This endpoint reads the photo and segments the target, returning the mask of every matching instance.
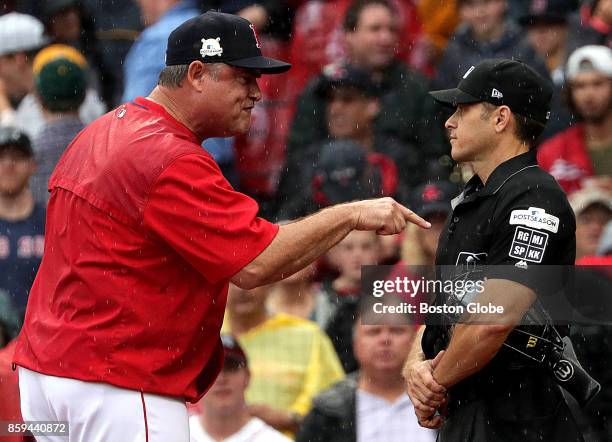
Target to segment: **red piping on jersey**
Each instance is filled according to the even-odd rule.
[[[146,442],[149,442],[148,431],[148,424],[147,419],[146,406],[144,398],[144,394],[145,393],[141,392],[141,397],[143,409],[144,419],[145,428]]]

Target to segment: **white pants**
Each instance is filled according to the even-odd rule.
[[[189,442],[189,429],[187,409],[184,402],[180,400],[116,387],[103,383],[85,382],[68,378],[49,376],[19,367],[19,381],[22,417],[26,421],[68,421],[69,436],[37,436],[36,440],[42,442]]]

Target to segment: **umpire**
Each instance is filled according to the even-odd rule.
[[[480,299],[491,300],[505,312],[487,324],[473,324],[440,322],[423,327],[405,366],[404,374],[419,423],[424,427],[439,428],[439,441],[578,441],[583,440],[550,370],[502,346],[527,312],[533,311],[537,297],[542,294],[533,272],[542,270],[542,265],[573,265],[575,258],[575,219],[564,193],[552,176],[540,169],[536,163],[535,141],[544,129],[549,115],[549,103],[552,93],[551,84],[522,62],[492,58],[469,68],[456,89],[430,92],[438,102],[457,108],[445,124],[450,137],[453,160],[471,165],[475,174],[452,204],[453,209],[441,234],[436,259],[436,265],[453,266],[454,272],[469,265],[486,265],[487,277]]]

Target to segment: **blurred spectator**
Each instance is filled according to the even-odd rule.
[[[424,63],[425,70],[430,76],[434,76],[434,70],[428,68],[436,66],[447,45],[449,40],[459,23],[459,18],[457,12],[457,0],[421,0],[417,2],[418,16],[422,25],[425,48],[426,59]],[[416,67],[412,63],[411,66]]]
[[[280,431],[293,432],[297,430],[302,419],[310,409],[312,398],[317,394],[344,376],[339,360],[328,338],[315,323],[282,313],[270,315],[266,308],[266,303],[269,287],[262,287],[247,291],[230,284],[224,328],[237,337],[248,357],[251,374],[250,384],[246,393],[250,413]]]
[[[421,75],[409,69],[397,59],[398,36],[397,12],[390,2],[385,0],[356,0],[348,10],[344,19],[344,39],[346,43],[348,65],[367,71],[372,81],[379,88],[381,102],[379,114],[374,127],[376,133],[396,138],[410,147],[411,152],[418,152],[421,158],[438,158],[447,152],[446,139],[440,125],[432,124],[434,104],[427,94],[427,82]],[[317,93],[321,83],[329,81],[327,76],[322,74],[310,83],[299,98],[295,115],[287,145],[287,156],[290,160],[301,155],[312,144],[329,139],[330,135],[326,123],[325,100]]]
[[[255,27],[259,34],[265,34],[269,37],[284,40],[289,40],[293,21],[294,9],[292,3],[298,3],[302,0],[289,1],[281,0],[264,0],[260,1],[246,0],[201,0],[200,4],[203,11],[214,9],[225,13],[236,14],[250,21]]]
[[[580,122],[567,129],[541,145],[538,151],[538,161],[541,167],[554,176],[566,192],[570,193],[582,187],[585,181],[612,191],[612,49],[602,46],[586,46],[575,51],[568,59],[566,74],[568,95],[571,108]]]
[[[26,132],[31,139],[38,134],[44,122],[40,106],[33,93],[34,87],[34,76],[32,63],[35,55],[46,42],[43,33],[44,29],[42,23],[33,17],[16,13],[10,13],[0,17],[0,84],[0,125],[14,126]],[[88,89],[83,103],[79,109],[79,114],[82,120],[86,125],[105,112],[105,107],[93,89]]]
[[[570,203],[574,211],[576,218],[576,259],[578,260],[586,256],[595,255],[604,230],[608,222],[612,220],[612,193],[596,188],[584,188],[570,195]]]
[[[31,190],[36,201],[46,205],[49,197],[48,188],[48,181],[58,161],[66,148],[84,126],[78,115],[78,110],[85,98],[86,88],[85,70],[86,62],[80,53],[71,47],[60,45],[53,45],[41,51],[34,60],[34,67],[36,96],[40,103],[45,122],[39,133],[34,137],[32,145],[37,165],[37,169],[31,181]]]
[[[597,251],[597,255],[602,256],[607,256],[612,257],[612,221],[608,222],[600,239],[600,243],[598,245]]]
[[[612,0],[584,0],[578,14],[571,17],[571,25],[574,31],[575,38],[572,42],[571,51],[585,45],[603,45],[608,47],[612,47]]]
[[[95,34],[94,21],[89,15],[84,6],[80,0],[46,0],[44,4],[42,17],[46,32],[52,43],[69,45],[78,50],[87,60],[89,67],[88,72],[88,84],[100,94],[108,107],[112,106],[112,86],[109,81],[111,78],[101,54],[101,49]]]
[[[130,48],[124,63],[124,88],[122,102],[127,102],[139,96],[148,96],[152,89],[157,85],[159,74],[165,65],[165,55],[168,37],[175,28],[187,20],[200,14],[195,0],[137,0],[141,10],[141,19],[146,28]]]
[[[90,17],[95,18],[91,23],[94,29],[102,65],[100,69],[103,96],[110,109],[120,104],[124,84],[123,71],[124,61],[130,48],[140,33],[142,26],[137,1],[95,0],[81,0],[83,8]]]
[[[565,81],[564,74],[565,65],[569,54],[567,49],[569,36],[568,16],[577,6],[577,0],[531,0],[529,9],[526,14],[519,18],[519,22],[527,31],[527,36],[529,41],[539,55],[545,62],[554,85],[554,92],[550,107],[550,117],[540,139],[545,139],[569,127],[571,123],[571,114],[563,99],[563,89]]]
[[[330,140],[350,140],[360,147],[367,153],[380,153],[392,160],[400,170],[412,170],[411,174],[402,174],[403,179],[395,193],[399,197],[406,195],[409,187],[419,182],[426,170],[422,165],[424,155],[412,146],[406,146],[393,137],[374,131],[374,122],[380,111],[380,100],[375,86],[365,71],[350,66],[330,65],[325,68],[316,93],[323,99],[325,108],[325,121]],[[308,189],[312,181],[313,171],[319,163],[323,148],[328,142],[321,140],[306,148],[295,152],[287,157],[287,165],[279,187],[278,198],[284,203],[278,213],[278,217],[291,219],[307,214],[294,209],[299,200],[307,199],[309,195],[302,190]]]
[[[8,293],[0,287],[0,349],[4,347],[18,335],[20,330],[22,321]]]
[[[224,353],[224,362],[222,370],[213,385],[200,402],[201,408],[201,415],[191,416],[189,420],[191,442],[208,442],[221,441],[244,442],[290,442],[291,440],[269,426],[259,419],[250,415],[245,400],[245,391],[249,384],[250,378],[250,373],[246,355],[236,340],[230,335],[222,335],[221,339],[223,343]]]
[[[406,441],[417,442],[433,442],[437,438],[434,431],[420,427],[414,415],[413,405],[404,390],[401,372],[415,335],[413,326],[390,323],[386,325],[365,325],[384,323],[377,317],[378,321],[357,320],[354,324],[354,351],[360,366],[360,371],[352,374],[315,398],[312,411],[306,416],[302,427],[296,438],[297,442],[354,442],[358,441],[371,442],[377,441],[394,442]]]
[[[346,373],[351,373],[359,368],[353,352],[352,337],[353,324],[357,315],[361,291],[361,274],[362,266],[378,264],[380,253],[379,236],[374,232],[353,231],[328,252],[330,261],[339,271],[339,276],[332,281],[324,281],[321,288],[321,292],[317,295],[316,320],[326,332],[330,338]]]
[[[45,206],[35,203],[29,188],[29,181],[36,167],[30,142],[25,134],[16,129],[4,127],[0,129],[0,288],[6,290],[22,318],[27,304],[28,295],[43,254],[44,244]]]
[[[24,130],[29,123],[23,114],[26,110],[24,100],[31,91],[33,87],[32,61],[37,51],[46,44],[46,39],[43,35],[44,31],[42,23],[33,17],[18,13],[10,13],[0,17],[0,126],[15,125]]]
[[[343,28],[343,22],[349,8],[354,7],[355,0],[295,0],[288,3],[301,4],[296,12],[291,42],[290,55],[290,61],[293,67],[288,76],[291,92],[291,101],[301,92],[310,79],[319,74],[322,67],[328,64],[340,61],[345,61],[346,53],[346,43]],[[425,62],[420,55],[412,52],[422,53],[421,46],[422,31],[417,8],[417,2],[410,0],[390,0],[389,2],[395,9],[395,18],[397,22],[398,41],[403,42],[397,49],[399,58],[407,63],[415,61],[416,65],[410,64],[414,69],[422,68]],[[439,0],[434,0],[437,4],[437,8],[443,9]]]
[[[316,320],[314,313],[316,300],[315,296],[316,290],[313,280],[317,265],[313,263],[292,275],[280,281],[273,286],[268,301],[268,307],[271,313],[284,313],[304,319]]]
[[[433,89],[445,89],[454,87],[469,68],[485,58],[501,58],[518,59],[527,64],[546,77],[548,77],[548,71],[544,63],[524,36],[520,27],[513,22],[505,18],[507,7],[507,0],[458,0],[458,7],[462,24],[451,39],[437,68],[437,73]]]
[[[303,159],[301,163],[296,163],[296,169],[293,173],[298,175],[294,190],[288,194],[286,203],[282,206],[278,214],[281,219],[292,219],[310,214],[323,207],[335,204],[357,200],[385,196],[390,196],[396,193],[398,177],[397,168],[393,160],[385,155],[376,153],[367,153],[365,149],[352,141],[343,140],[329,142],[320,147],[320,154],[316,154],[311,158]]]
[[[418,231],[407,227],[402,248],[402,260],[399,266],[434,266],[439,237],[447,217],[451,210],[451,200],[460,194],[460,189],[458,185],[449,181],[427,183],[417,188],[413,191],[410,208],[433,225],[430,229]]]

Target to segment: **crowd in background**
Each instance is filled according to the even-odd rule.
[[[255,24],[264,54],[293,63],[287,74],[259,78],[262,98],[253,111],[251,129],[245,136],[204,140],[203,147],[214,157],[232,186],[259,201],[262,216],[281,222],[305,216],[331,204],[380,196],[392,196],[432,222],[432,229],[421,233],[412,225],[401,236],[381,237],[369,232],[353,232],[319,262],[274,285],[247,291],[231,286],[224,325],[227,366],[210,393],[190,410],[193,441],[222,440],[235,433],[237,440],[360,441],[435,440],[435,433],[418,427],[400,373],[415,331],[404,325],[363,325],[359,318],[361,265],[387,264],[401,275],[404,265],[433,265],[438,237],[454,198],[471,174],[469,167],[453,164],[443,122],[451,113],[433,102],[427,91],[455,87],[469,68],[485,58],[516,58],[530,65],[554,84],[549,123],[538,144],[538,161],[563,187],[576,214],[577,264],[588,270],[588,281],[609,288],[612,261],[612,0],[263,0],[45,0],[0,0],[0,355],[0,421],[20,417],[15,373],[10,370],[11,342],[19,332],[31,285],[43,255],[47,181],[64,150],[85,125],[126,101],[149,95],[164,65],[167,37],[177,25],[209,8],[240,15]],[[603,326],[573,327],[577,349],[588,371],[603,384],[602,394],[585,410],[576,410],[591,441],[612,440],[612,328]]]

